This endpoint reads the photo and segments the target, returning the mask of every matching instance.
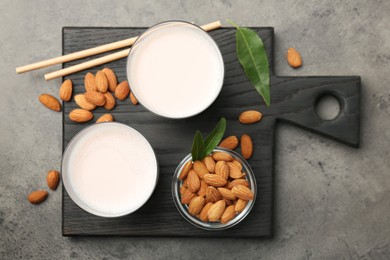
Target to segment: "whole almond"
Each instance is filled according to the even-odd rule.
[[[232,163],[228,162],[227,164],[229,168],[229,177],[233,178],[234,179],[239,179],[245,176],[245,175],[241,170],[239,167]]]
[[[48,194],[48,192],[44,190],[38,190],[30,193],[28,197],[29,202],[33,204],[38,204],[42,202],[47,198]]]
[[[204,180],[206,183],[207,184],[214,187],[221,187],[225,185],[227,181],[226,179],[216,174],[205,174],[204,176]]]
[[[104,108],[108,110],[112,110],[115,107],[116,103],[114,96],[109,92],[105,92],[107,93],[104,93],[105,101]]]
[[[69,114],[69,119],[72,121],[82,123],[80,122],[85,122],[89,121],[93,118],[93,114],[90,111],[82,109],[73,109]]]
[[[236,179],[232,181],[231,181],[227,187],[228,189],[232,189],[234,186],[238,185],[242,185],[248,187],[249,187],[249,184],[247,180],[243,179]]]
[[[81,108],[87,110],[94,110],[96,107],[97,106],[91,103],[85,98],[84,94],[78,94],[74,96],[74,99],[77,105]]]
[[[189,204],[188,211],[191,215],[196,215],[200,213],[204,206],[205,202],[204,198],[199,196],[197,196],[192,199]]]
[[[294,68],[298,68],[302,66],[302,59],[300,53],[294,48],[288,48],[287,55],[287,60],[289,65]]]
[[[214,152],[212,155],[213,159],[216,161],[232,161],[233,159],[233,158],[230,154],[223,152]]]
[[[130,99],[133,105],[137,105],[138,103],[138,101],[134,95],[133,92],[130,92]]]
[[[215,172],[215,163],[214,159],[210,156],[206,156],[203,160],[202,163],[203,161],[203,163],[206,167],[208,171],[208,172],[213,173]]]
[[[115,96],[120,100],[125,100],[129,94],[130,93],[130,89],[127,81],[123,81],[116,87],[115,92]]]
[[[200,217],[199,215],[200,220],[204,222],[208,222],[208,218],[207,214],[209,209],[210,209],[213,204],[212,202],[208,202],[203,208],[200,213]]]
[[[96,120],[96,123],[109,122],[113,122],[114,120],[113,116],[110,114],[105,114],[101,116]]]
[[[108,81],[104,72],[103,74],[103,71],[98,71],[95,76],[95,84],[99,92],[103,93],[107,92],[108,88]]]
[[[114,92],[117,86],[117,78],[113,70],[109,68],[104,68],[102,71],[105,75],[107,79],[108,83],[108,89],[112,92]]]
[[[53,96],[49,94],[41,94],[39,97],[39,101],[46,107],[54,111],[58,111],[57,112],[61,111],[61,105],[59,101]]]
[[[242,112],[239,117],[239,121],[244,124],[251,124],[260,121],[262,117],[262,115],[260,112],[253,110],[247,110],[249,111]]]
[[[225,210],[226,204],[224,200],[220,200],[218,201],[212,205],[208,211],[207,215],[210,222],[215,222],[219,220],[220,220],[221,217]]]
[[[48,187],[52,190],[56,190],[58,186],[60,179],[60,173],[58,171],[52,170],[48,172],[46,179]]]
[[[242,164],[238,161],[235,159],[231,162],[234,164],[241,170],[242,170]]]
[[[66,102],[67,102],[71,99],[73,90],[73,85],[71,80],[69,79],[68,79],[64,81],[61,86],[59,92],[60,99]]]
[[[242,212],[245,208],[247,206],[248,202],[247,200],[238,199],[235,205],[235,210],[237,213]]]
[[[180,188],[179,193],[180,191],[180,195],[183,195],[187,189],[183,184]]]
[[[102,93],[95,91],[87,91],[84,95],[84,96],[87,100],[88,101],[93,104],[97,106],[104,106],[104,105],[106,101],[105,97]]]
[[[187,188],[188,188],[188,179],[187,178],[183,180],[182,185],[183,186]]]
[[[253,144],[252,140],[250,136],[246,134],[243,134],[241,137],[241,152],[243,156],[245,159],[249,159],[252,156],[253,152]]]
[[[208,187],[206,183],[202,180],[200,182],[200,187],[198,191],[198,195],[201,197],[205,197],[207,188]]]
[[[209,172],[204,163],[200,161],[195,161],[193,164],[193,169],[199,177],[201,179],[203,179],[205,174],[208,174]]]
[[[200,187],[200,180],[198,176],[194,170],[190,170],[187,177],[188,186],[188,190],[194,193],[198,191]]]
[[[209,202],[215,202],[222,199],[221,195],[218,190],[214,187],[210,186],[208,186],[206,190],[206,201]]]
[[[218,188],[218,190],[222,197],[228,200],[235,200],[236,198],[236,197],[232,192],[230,189],[224,188]]]
[[[192,168],[192,162],[191,160],[187,162],[183,167],[179,176],[179,180],[184,180],[187,176],[189,172]]]
[[[248,187],[241,185],[235,185],[231,190],[234,195],[238,198],[244,200],[252,200],[254,197],[253,193]]]
[[[219,144],[219,146],[232,150],[236,149],[238,145],[238,141],[239,142],[237,137],[235,136],[230,136],[226,138]]]
[[[218,161],[216,165],[215,171],[215,175],[216,174],[222,177],[226,180],[228,179],[229,175],[229,168],[225,161]]]
[[[196,194],[191,192],[190,190],[186,189],[181,197],[181,203],[184,204],[189,204],[191,200],[195,197],[196,197]]]
[[[92,73],[88,72],[85,76],[84,80],[85,90],[88,91],[98,91],[98,90],[95,83],[95,77]]]
[[[231,205],[227,207],[226,208],[224,212],[221,217],[221,223],[224,224],[228,223],[230,221],[236,216],[235,207],[234,205]]]

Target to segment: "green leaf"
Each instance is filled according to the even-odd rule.
[[[204,158],[204,151],[205,145],[201,132],[198,130],[195,135],[194,138],[192,148],[192,161],[201,160]]]
[[[204,156],[208,156],[220,142],[224,134],[226,127],[226,119],[222,117],[214,129],[207,137],[205,143],[205,147]]]
[[[244,69],[246,75],[255,88],[263,98],[267,106],[271,105],[270,104],[270,89],[269,70],[269,66],[266,51],[263,43],[261,39],[256,32],[248,28],[242,28],[238,26],[230,20],[227,21],[237,28],[236,35],[236,51],[240,62]]]

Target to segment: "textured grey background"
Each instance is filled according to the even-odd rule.
[[[0,55],[0,111],[1,115],[0,132],[1,171],[0,188],[0,259],[30,258],[39,259],[69,258],[88,259],[108,259],[123,258],[146,259],[188,258],[195,259],[212,257],[223,259],[390,259],[390,129],[390,88],[389,83],[390,61],[390,1],[349,0],[345,1],[318,0],[278,1],[217,0],[213,1],[63,1],[11,1],[1,0],[0,5]],[[61,157],[61,114],[49,111],[39,104],[37,97],[42,92],[57,94],[60,80],[45,82],[42,74],[61,67],[58,66],[21,75],[15,75],[15,67],[61,54],[61,27],[66,26],[148,26],[167,19],[184,19],[201,24],[226,17],[243,26],[274,26],[276,39],[276,72],[280,75],[361,75],[363,84],[361,148],[357,150],[288,125],[281,125],[277,134],[276,195],[276,237],[272,240],[229,240],[142,238],[66,238],[61,236],[61,191],[51,192],[47,201],[39,206],[30,205],[25,198],[35,188],[46,188],[45,176],[48,169],[59,168]],[[296,47],[304,58],[304,67],[298,70],[290,69],[284,59],[286,49],[291,46]]]

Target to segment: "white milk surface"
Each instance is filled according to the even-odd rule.
[[[130,86],[140,103],[153,112],[162,116],[173,118],[182,118],[191,116],[199,113],[206,109],[217,98],[223,83],[224,69],[222,57],[216,44],[203,30],[188,24],[177,24],[171,25],[167,23],[153,28],[145,33],[133,47],[127,65],[127,73]]]
[[[76,137],[72,143],[67,149],[63,163],[63,175],[65,187],[72,198],[78,205],[94,214],[105,216],[117,216],[133,212],[145,203],[153,192],[157,178],[157,164],[155,156],[151,146],[143,136],[134,129],[121,124],[111,123],[102,123],[87,129]]]

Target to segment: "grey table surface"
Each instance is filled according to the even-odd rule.
[[[0,111],[1,115],[0,132],[1,171],[0,186],[0,259],[124,259],[165,259],[169,258],[196,259],[390,259],[390,119],[390,87],[389,83],[390,61],[390,1],[349,0],[345,1],[318,0],[312,1],[249,1],[245,0],[187,1],[118,1],[11,1],[1,0],[0,5],[0,52],[2,61],[0,65]],[[276,165],[276,200],[275,237],[271,240],[152,238],[118,238],[108,237],[66,238],[61,236],[61,189],[50,193],[48,200],[38,206],[30,205],[26,198],[29,192],[37,188],[46,188],[45,176],[48,169],[59,168],[61,159],[61,114],[49,111],[40,104],[37,98],[43,91],[57,95],[60,80],[44,81],[43,74],[61,67],[48,68],[17,76],[14,68],[28,63],[56,56],[61,54],[61,27],[66,26],[150,26],[158,22],[171,19],[183,19],[201,24],[228,17],[242,26],[271,26],[275,28],[275,68],[278,75],[360,75],[362,79],[362,108],[361,149],[354,149],[292,126],[281,124],[277,132]],[[304,65],[300,70],[292,70],[284,60],[287,47],[296,47],[303,55]],[[334,106],[325,109],[331,111]]]

